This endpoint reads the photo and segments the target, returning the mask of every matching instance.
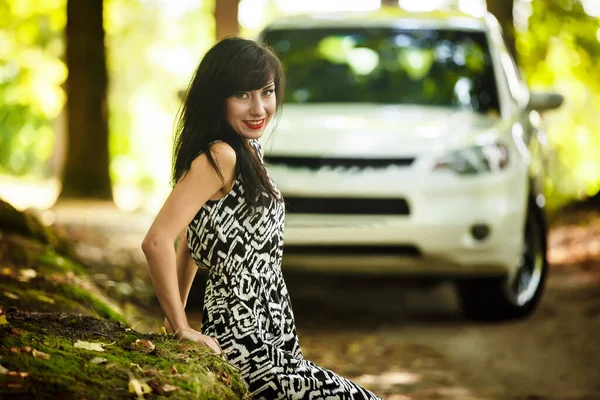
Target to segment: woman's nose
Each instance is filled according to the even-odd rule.
[[[264,116],[264,107],[262,99],[259,97],[252,99],[250,111],[253,116],[257,116],[261,117]]]

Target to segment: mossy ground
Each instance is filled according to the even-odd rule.
[[[52,312],[57,310],[96,316],[125,322],[126,318],[120,308],[108,299],[93,285],[87,280],[83,266],[57,253],[51,246],[42,244],[31,238],[27,238],[13,234],[0,233],[0,302],[7,309],[14,308],[30,311]]]
[[[19,222],[25,219],[13,215],[15,211],[0,200],[0,304],[0,398],[97,399],[152,398],[248,399],[250,395],[238,371],[220,356],[213,354],[205,345],[189,342],[182,342],[167,334],[141,334],[128,327],[127,322],[134,322],[139,310],[125,312],[92,283],[86,273],[86,268],[70,256],[69,245],[64,239],[55,239],[52,230],[45,228],[36,228],[36,220],[28,216],[25,228],[15,230],[13,221]],[[73,347],[77,341],[103,343],[104,351],[100,352]],[[135,346],[137,339],[150,341],[155,347],[151,352]],[[130,391],[130,387],[148,390],[142,394]],[[43,232],[47,241],[29,231]],[[93,358],[107,359],[100,363],[93,363]],[[12,218],[6,223],[6,214]]]
[[[145,398],[167,396],[172,398],[229,399],[243,399],[250,398],[246,387],[235,368],[201,344],[179,341],[167,334],[139,334],[119,322],[63,313],[34,313],[16,312],[7,314],[7,323],[0,328],[0,336],[2,343],[0,347],[0,364],[9,371],[17,373],[0,375],[0,394],[8,395],[12,398],[64,398],[115,399],[136,397],[129,389],[129,382],[134,379],[141,384],[146,383],[152,390]],[[102,343],[105,351],[101,352],[73,347],[78,340],[94,343]],[[148,340],[157,347],[149,353],[135,349],[134,342],[139,339]],[[49,355],[48,359],[34,356],[34,349]],[[93,359],[99,357],[107,360],[101,363],[92,363]],[[21,372],[29,374],[22,378]]]

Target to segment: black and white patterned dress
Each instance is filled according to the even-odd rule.
[[[230,363],[238,367],[256,399],[378,399],[375,395],[354,383],[303,358],[299,344],[289,297],[281,269],[284,223],[284,204],[282,199],[277,201],[264,194],[264,206],[257,212],[250,207],[243,196],[244,188],[242,179],[238,176],[231,191],[221,199],[207,202],[200,210],[188,227],[187,235],[191,256],[199,266],[209,269],[203,312],[202,333],[217,338]],[[262,159],[259,141],[251,140],[252,145]]]

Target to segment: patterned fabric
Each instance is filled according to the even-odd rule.
[[[229,362],[238,367],[256,399],[379,399],[375,395],[352,382],[303,358],[298,340],[288,292],[281,271],[285,211],[282,196],[276,201],[263,192],[260,208],[252,209],[244,198],[243,180],[238,176],[231,191],[219,200],[209,201],[202,207],[188,227],[187,235],[191,256],[198,265],[209,270],[205,294],[202,327],[202,333],[217,338]],[[250,140],[262,161],[259,141]]]

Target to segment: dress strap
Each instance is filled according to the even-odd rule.
[[[250,143],[255,149],[258,155],[260,160],[263,161],[263,158],[262,147],[259,140],[257,139],[250,139],[249,141]]]

